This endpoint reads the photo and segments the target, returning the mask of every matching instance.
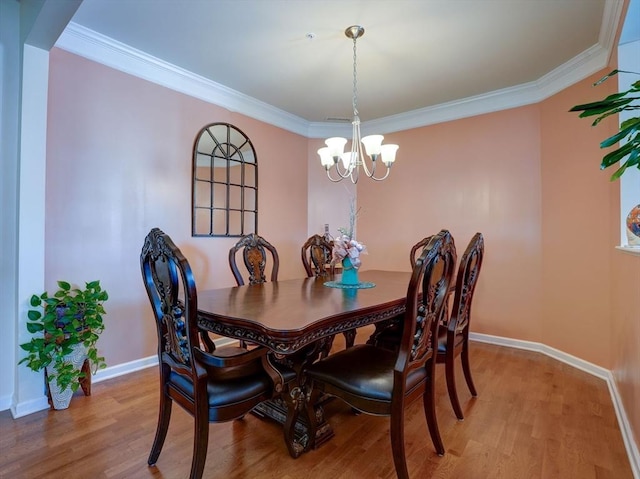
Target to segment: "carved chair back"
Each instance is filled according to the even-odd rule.
[[[161,363],[165,363],[178,372],[189,377],[194,377],[193,359],[191,355],[192,347],[199,345],[196,320],[197,310],[197,295],[195,281],[189,263],[169,237],[157,228],[153,228],[145,239],[140,259],[144,283],[154,312],[159,344],[159,352]]]
[[[484,242],[483,235],[479,232],[474,235],[463,254],[458,268],[454,298],[451,315],[448,326],[448,330],[459,334],[464,332],[468,333],[470,318],[471,306],[484,255]]]
[[[249,284],[259,284],[267,281],[266,274],[267,264],[270,254],[272,263],[271,270],[270,281],[277,281],[279,265],[279,259],[277,251],[269,242],[259,235],[252,233],[241,238],[229,251],[229,264],[238,286],[243,286],[245,282],[236,262],[236,253],[241,250],[243,262],[248,273],[248,280]]]
[[[333,266],[330,265],[331,261],[333,245],[331,241],[329,241],[323,236],[316,234],[306,240],[301,249],[301,256],[304,268],[308,277],[319,276],[323,277],[333,273]]]
[[[410,265],[413,267],[417,258],[418,253],[422,251],[427,245],[433,236],[429,236],[424,238],[412,246],[409,259],[410,261]]]
[[[415,262],[407,292],[406,309],[402,334],[395,371],[401,373],[405,379],[411,370],[424,366],[427,360],[433,357],[437,348],[437,330],[452,279],[456,263],[456,253],[454,240],[448,230],[443,230],[439,233],[431,237]],[[393,388],[405,387],[404,381]]]

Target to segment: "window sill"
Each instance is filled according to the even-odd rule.
[[[640,256],[640,247],[620,246],[615,246],[616,249],[628,254]]]

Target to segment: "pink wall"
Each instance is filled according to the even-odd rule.
[[[110,366],[154,355],[157,342],[139,268],[139,254],[145,236],[152,227],[158,226],[171,236],[190,260],[199,289],[235,285],[227,261],[228,250],[238,238],[191,238],[191,158],[194,139],[202,126],[214,121],[228,122],[237,126],[251,138],[258,156],[259,174],[259,233],[275,245],[281,256],[280,278],[296,277],[304,272],[299,257],[299,248],[306,238],[307,206],[307,139],[120,72],[55,48],[50,53],[50,80],[47,149],[45,286],[50,290],[59,278],[79,284],[99,278],[111,297],[107,305],[107,327],[98,345]]]
[[[635,434],[636,445],[640,439],[640,287],[640,256],[634,256],[615,250],[612,254],[612,270],[611,297],[612,304],[610,333],[612,349],[612,370],[627,416]]]
[[[390,177],[381,184],[362,179],[358,184],[358,201],[363,210],[359,220],[359,239],[369,247],[369,256],[364,258],[363,268],[409,269],[409,247],[419,240],[444,228],[451,230],[461,255],[474,232],[480,231],[485,235],[486,255],[474,305],[473,331],[477,332],[534,341],[542,341],[539,318],[541,301],[540,268],[541,247],[540,236],[540,129],[539,110],[535,105],[411,130],[385,136],[385,141],[400,144],[397,159]]]
[[[619,238],[613,239],[612,230],[619,231],[617,221],[613,227],[612,204],[613,192],[618,192],[619,185],[608,180],[614,170],[600,171],[599,166],[603,154],[599,147],[600,141],[617,131],[617,121],[613,118],[593,129],[590,119],[579,119],[576,113],[566,113],[570,107],[606,96],[616,89],[616,81],[609,81],[594,89],[591,84],[611,70],[606,69],[553,96],[541,103],[542,200],[543,282],[543,306],[541,320],[547,345],[607,368],[611,367],[610,323],[611,317],[610,289],[611,279],[610,255]]]
[[[614,249],[620,243],[620,199],[619,182],[609,182],[614,166],[601,172],[598,168],[603,155],[610,151],[599,149],[599,142],[618,131],[616,119],[606,120],[594,128],[589,120],[566,113],[567,107],[596,100],[617,90],[616,80],[610,80],[595,88],[591,84],[613,69],[613,65],[541,103],[542,135],[541,141],[542,161],[543,304],[541,320],[546,344],[611,370],[635,438],[640,437],[640,300],[640,258]]]

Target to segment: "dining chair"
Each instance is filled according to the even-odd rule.
[[[439,456],[446,452],[439,431],[435,412],[434,373],[439,321],[455,267],[455,245],[449,231],[443,230],[432,238],[416,260],[407,290],[406,307],[399,351],[394,351],[367,344],[360,344],[333,354],[310,365],[305,372],[311,392],[306,411],[309,418],[314,418],[314,399],[321,394],[328,394],[340,398],[354,408],[364,413],[390,417],[390,436],[396,473],[399,479],[408,479],[404,442],[404,421],[407,404],[421,397],[431,439]],[[311,441],[315,436],[316,421],[310,420],[310,435]]]
[[[238,286],[243,286],[245,282],[237,264],[236,257],[238,251],[242,251],[242,259],[248,273],[248,280],[249,284],[259,284],[267,281],[265,272],[267,268],[269,254],[272,262],[271,269],[270,281],[277,281],[279,266],[279,257],[276,248],[262,237],[254,233],[251,233],[241,238],[229,251],[229,264],[236,282]]]
[[[441,328],[439,332],[436,362],[445,364],[446,383],[451,404],[458,419],[463,421],[464,417],[458,398],[455,379],[455,357],[460,356],[465,379],[472,396],[477,397],[477,392],[472,378],[469,361],[469,332],[471,309],[474,293],[482,264],[484,252],[484,242],[483,235],[478,232],[473,236],[461,258],[457,273],[453,303],[446,327]]]
[[[324,277],[333,274],[334,268],[331,264],[333,242],[318,234],[314,234],[306,240],[301,249],[301,259],[306,273],[308,277]]]
[[[270,365],[265,347],[246,350],[220,348],[210,353],[201,348],[197,318],[197,293],[195,281],[188,261],[170,238],[158,228],[153,228],[145,239],[140,258],[142,277],[154,314],[158,338],[158,355],[160,378],[160,397],[158,423],[148,462],[149,466],[155,466],[165,442],[174,401],[194,418],[193,452],[190,475],[190,479],[198,479],[202,477],[206,459],[210,422],[222,422],[241,418],[259,403],[273,397],[296,375],[290,370],[277,371]]]

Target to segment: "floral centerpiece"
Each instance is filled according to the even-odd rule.
[[[355,239],[354,230],[355,232],[355,223],[359,210],[355,210],[355,199],[351,197],[350,212],[350,221],[349,228],[339,228],[338,230],[341,234],[333,240],[332,258],[331,263],[333,265],[340,263],[342,264],[342,284],[358,284],[358,270],[361,265],[360,255],[366,252],[366,246]]]

